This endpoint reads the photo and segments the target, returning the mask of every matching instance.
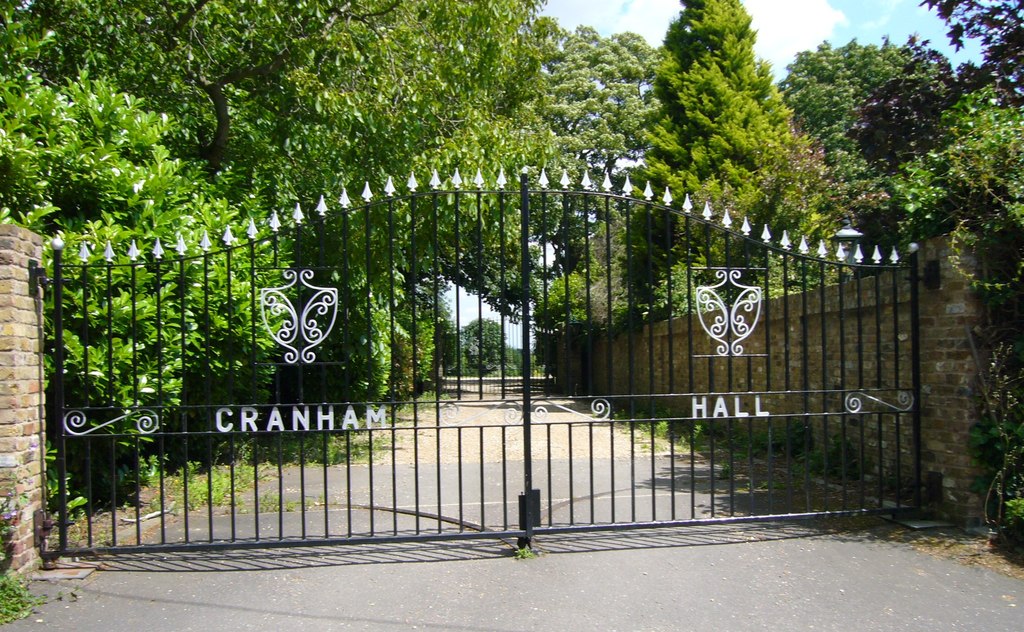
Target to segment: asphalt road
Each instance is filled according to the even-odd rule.
[[[821,522],[723,525],[549,536],[538,538],[538,558],[515,560],[511,544],[493,540],[153,554],[126,554],[104,559],[103,568],[85,580],[34,583],[33,591],[51,596],[35,615],[5,627],[10,630],[144,630],[148,632],[195,630],[557,630],[984,630],[988,632],[1024,630],[1024,582],[925,554],[885,537],[886,525],[855,531],[822,533]]]

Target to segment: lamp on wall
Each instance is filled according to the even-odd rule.
[[[843,221],[841,228],[834,234],[833,239],[836,243],[842,245],[845,253],[845,262],[849,264],[856,264],[856,247],[864,234],[852,226],[852,220],[847,216]]]

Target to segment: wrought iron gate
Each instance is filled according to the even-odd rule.
[[[673,200],[668,190],[657,203],[649,187],[639,197],[627,179],[620,190],[593,191],[587,176],[575,191],[565,176],[554,191],[542,171],[536,190],[523,175],[517,192],[500,172],[490,190],[480,175],[469,185],[455,172],[444,191],[436,172],[425,192],[411,176],[404,196],[388,181],[380,198],[366,185],[359,205],[348,198],[292,212],[177,236],[172,243],[68,244],[55,243],[50,434],[56,446],[60,552],[286,545],[425,538],[514,537],[524,541],[539,533],[814,515],[901,511],[919,506],[919,397],[915,258],[850,246],[813,245],[730,217]]]

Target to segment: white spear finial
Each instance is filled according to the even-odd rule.
[[[685,213],[689,213],[692,211],[693,205],[690,197],[688,193],[685,195],[684,202],[682,206]]]
[[[733,222],[727,207],[722,218],[722,223],[724,227],[728,229],[731,228]]]
[[[788,250],[791,248],[792,244],[790,237],[788,233],[788,230],[784,230],[780,243],[783,249]]]
[[[634,188],[631,182],[628,174],[627,173],[622,189],[622,193],[626,196],[630,196]]]
[[[415,192],[418,187],[418,184],[415,177],[414,172],[411,172],[408,180],[407,181],[407,187],[411,192]]]
[[[875,245],[874,250],[872,256],[872,260],[876,265],[881,264],[883,258],[882,254],[878,245]]]
[[[582,179],[581,181],[581,185],[584,190],[589,190],[593,188],[592,182],[590,178],[588,170],[584,170]]]
[[[140,253],[135,240],[133,239],[131,242],[128,252],[128,255],[131,261],[136,261]]]
[[[108,240],[105,247],[104,252],[104,259],[109,263],[113,261],[114,257],[114,253],[111,242]]]
[[[752,227],[749,222],[748,218],[745,215],[741,228],[742,235],[749,236],[752,230]]]
[[[563,169],[563,172],[560,180],[560,184],[563,190],[568,190],[570,182],[568,175],[567,170]]]
[[[431,178],[429,182],[429,186],[433,189],[438,190],[441,186],[441,182],[436,168],[433,169]]]
[[[649,181],[647,181],[643,193],[643,197],[648,201],[652,200],[654,194]]]
[[[801,240],[799,246],[799,252],[804,255],[808,254],[810,249],[807,241],[806,236],[801,236]]]
[[[708,201],[706,201],[704,207],[702,215],[703,215],[704,219],[709,220],[712,218],[712,212],[710,204]]]
[[[393,181],[392,177],[388,176],[384,189],[385,197],[392,197],[396,191]]]
[[[212,244],[209,238],[208,231],[204,230],[203,235],[200,242],[200,247],[205,253],[209,250]]]
[[[161,260],[164,254],[164,249],[162,246],[161,241],[158,237],[155,241],[152,251],[153,258],[157,260]]]
[[[325,217],[328,209],[325,200],[325,196],[321,195],[315,210],[321,217]]]
[[[817,251],[818,257],[823,259],[827,257],[828,251],[827,247],[823,239],[819,241],[819,245]]]
[[[484,189],[485,182],[481,172],[480,168],[478,168],[473,182],[477,189]]]
[[[373,194],[370,187],[369,182],[365,180],[364,189],[361,195],[365,202],[369,203],[373,199]]]
[[[549,185],[549,181],[546,173],[546,169],[542,167],[538,182],[539,186],[543,189],[547,189]]]
[[[177,237],[175,249],[179,257],[184,257],[187,251],[187,246],[185,241],[181,233],[177,233]]]
[[[670,192],[669,187],[666,186],[665,192],[663,196],[663,202],[666,206],[670,205],[673,200],[672,196]]]
[[[856,244],[856,249],[854,255],[854,261],[859,264],[863,262],[864,258],[864,255],[860,244]]]
[[[88,246],[85,242],[82,242],[79,249],[78,256],[80,261],[84,263],[88,261],[90,254]]]
[[[452,185],[455,189],[459,189],[463,182],[458,168],[456,167],[455,171],[450,180]]]
[[[496,183],[499,190],[503,190],[507,183],[507,179],[503,167],[499,167],[499,174]]]
[[[231,231],[230,224],[225,229],[222,239],[226,246],[230,247],[235,240],[235,238]]]
[[[292,218],[296,225],[301,225],[304,219],[304,216],[301,207],[300,203],[297,202],[293,211]]]
[[[768,243],[771,241],[772,237],[767,224],[765,224],[761,236],[761,238],[764,243]]]
[[[246,232],[247,237],[250,241],[255,239],[258,234],[258,230],[254,221],[252,218],[250,218],[248,224]]]
[[[607,170],[604,175],[604,180],[602,184],[602,189],[606,192],[610,192],[612,189],[612,183],[610,178],[610,174]]]
[[[341,194],[339,197],[339,205],[344,209],[348,209],[351,205],[351,201],[348,195],[345,187],[343,185],[343,189]]]

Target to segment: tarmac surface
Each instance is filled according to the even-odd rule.
[[[1024,582],[989,571],[938,558],[885,537],[891,528],[880,524],[850,531],[824,530],[820,520],[568,534],[538,537],[536,559],[515,559],[513,544],[498,539],[178,553],[128,553],[100,558],[101,568],[85,579],[32,583],[32,591],[50,598],[32,617],[7,625],[4,630],[147,630],[453,630],[458,631],[589,630],[983,630],[987,632],[1024,630]]]

